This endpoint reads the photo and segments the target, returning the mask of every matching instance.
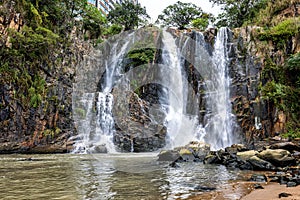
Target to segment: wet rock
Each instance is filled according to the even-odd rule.
[[[267,177],[265,175],[261,174],[253,174],[249,180],[249,181],[260,182],[267,182]]]
[[[268,177],[270,182],[275,182],[280,183],[280,177],[276,176],[270,176]]]
[[[274,170],[277,168],[269,162],[261,159],[260,158],[256,156],[252,156],[252,157],[248,159],[248,161],[253,167],[253,169],[258,170]]]
[[[180,148],[179,154],[183,161],[187,162],[190,161],[194,161],[195,159],[194,155],[193,154],[189,149],[183,148],[181,150]]]
[[[215,187],[201,186],[196,186],[195,189],[196,190],[205,192],[217,190],[216,189]]]
[[[253,185],[254,189],[264,189],[264,187],[260,184],[255,184]]]
[[[180,166],[175,162],[178,160],[173,161],[173,162],[169,164],[169,167],[176,168],[180,168]]]
[[[139,124],[135,126],[129,126],[126,131],[127,132],[118,130],[115,134],[114,137],[114,143],[120,151],[125,152],[131,152],[132,150],[135,152],[150,152],[155,151],[165,146],[166,128],[164,127],[153,124],[149,124],[148,126],[144,126],[143,124]]]
[[[288,193],[282,192],[284,193],[280,193],[278,196],[279,198],[292,196],[293,195]]]
[[[222,159],[221,152],[217,151],[211,151],[209,155],[206,156],[203,162],[205,163],[203,164],[222,164]]]
[[[97,145],[99,146],[95,146],[94,151],[94,153],[107,153],[108,151],[105,145]]]
[[[231,154],[236,154],[238,152],[246,151],[249,149],[247,148],[246,147],[246,146],[242,144],[234,144],[229,147],[226,147],[225,150],[225,152],[227,152]]]
[[[126,152],[150,152],[155,151],[164,147],[166,143],[166,127],[159,123],[157,123],[158,118],[163,121],[164,116],[157,116],[158,109],[154,112],[157,114],[152,113],[153,109],[150,109],[150,103],[142,99],[136,94],[131,91],[127,91],[122,94],[115,94],[116,104],[120,109],[117,117],[114,117],[117,119],[115,123],[116,129],[113,140],[119,151]],[[128,100],[126,99],[129,98],[129,106],[123,102]]]
[[[290,182],[287,182],[287,187],[296,187],[297,185],[297,183],[292,181],[288,181]]]
[[[289,151],[282,149],[274,149],[276,150],[271,149],[267,149],[257,154],[258,157],[271,163],[276,166],[282,167],[287,166],[289,166],[295,164],[295,160],[291,155]]]
[[[161,151],[158,156],[158,161],[171,161],[173,162],[177,160],[181,157],[178,151],[172,150],[163,150],[165,151]]]
[[[203,161],[208,154],[209,154],[210,150],[210,145],[203,142],[199,142],[193,141],[191,142],[189,143],[191,144],[186,145],[185,148],[191,151],[196,159],[199,161]]]
[[[248,162],[244,162],[240,164],[238,168],[242,170],[253,170],[253,165],[252,165]]]
[[[284,142],[280,143],[276,143],[271,145],[270,148],[271,149],[282,149],[286,150],[290,152],[296,151],[300,151],[300,146],[292,142]]]
[[[204,160],[204,164],[216,164],[220,162],[220,161],[217,156],[211,154],[207,156],[206,156]]]
[[[249,151],[239,152],[236,154],[238,158],[244,161],[246,161],[250,159],[250,158],[254,156],[259,152],[252,150]]]
[[[300,157],[300,152],[297,151],[293,153],[292,156],[298,159],[299,161]]]

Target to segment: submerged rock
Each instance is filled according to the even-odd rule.
[[[180,157],[180,155],[178,151],[172,150],[163,150],[165,151],[161,151],[158,156],[158,161],[169,161],[173,162],[179,159]]]
[[[196,186],[195,189],[196,190],[205,192],[217,190],[216,189],[215,187],[201,186]]]
[[[249,181],[260,182],[267,182],[267,178],[266,175],[262,174],[253,174],[249,180]]]
[[[108,151],[105,145],[97,145],[99,146],[95,146],[93,154],[94,153],[108,153]]]

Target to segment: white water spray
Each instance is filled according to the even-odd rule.
[[[174,38],[169,32],[163,31],[163,43],[164,47],[162,60],[163,58],[164,65],[161,71],[163,78],[164,85],[168,88],[168,101],[166,122],[167,130],[167,144],[166,148],[172,148],[185,145],[191,141],[196,139],[195,135],[195,131],[197,123],[197,116],[190,116],[186,114],[188,86],[188,84],[183,72],[182,67],[180,51],[177,47]]]
[[[235,138],[233,136],[233,128],[235,125],[235,117],[232,113],[232,107],[230,101],[230,89],[231,79],[229,76],[228,68],[229,64],[228,51],[228,28],[221,28],[218,33],[216,38],[212,60],[212,65],[210,71],[210,75],[211,79],[204,80],[207,88],[206,95],[206,110],[207,112],[205,117],[206,119],[205,131],[206,131],[205,141],[211,145],[213,149],[220,149],[229,146],[234,143]]]

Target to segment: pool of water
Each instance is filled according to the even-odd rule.
[[[157,158],[156,154],[99,154],[85,155],[81,154],[41,155],[17,155],[0,155],[0,199],[6,200],[19,199],[58,199],[56,200],[67,199],[73,200],[80,199],[97,199],[104,200],[108,199],[125,200],[138,200],[183,199],[188,199],[209,192],[202,189],[205,188],[216,188],[216,191],[221,191],[234,181],[245,179],[245,172],[237,170],[230,170],[222,166],[208,165],[204,165],[200,163],[178,163],[179,167],[175,168],[169,167],[168,163],[156,162]],[[237,199],[242,195],[234,191],[226,191],[227,199]]]

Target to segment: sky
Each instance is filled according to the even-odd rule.
[[[176,3],[176,2],[180,0],[140,0],[138,2],[144,7],[145,5],[148,14],[150,15],[152,24],[154,22],[155,22],[159,14],[168,6]],[[211,13],[215,15],[217,15],[219,12],[220,14],[220,8],[215,5],[216,6],[212,7],[212,3],[209,2],[209,0],[181,0],[179,1],[186,3],[192,3],[198,6],[199,7],[201,7],[204,12]]]

